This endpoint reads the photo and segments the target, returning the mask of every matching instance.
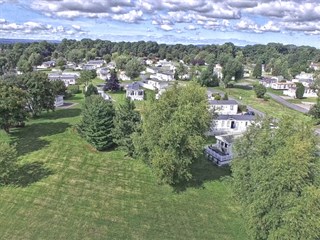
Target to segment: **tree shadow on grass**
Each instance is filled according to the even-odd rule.
[[[36,123],[28,125],[24,128],[18,129],[12,132],[12,135],[15,140],[16,144],[16,148],[19,156],[21,156],[31,152],[39,150],[43,148],[49,144],[49,141],[40,138],[59,134],[65,132],[66,129],[72,125],[62,122],[46,122],[44,123]]]
[[[187,190],[187,188],[204,188],[204,183],[209,181],[220,180],[224,177],[230,176],[231,174],[230,167],[227,166],[223,167],[219,167],[215,165],[204,157],[192,164],[191,169],[192,179],[187,182],[174,185],[173,187],[174,191],[178,193]]]
[[[56,111],[47,113],[42,115],[41,118],[42,119],[54,120],[58,119],[67,118],[71,118],[79,116],[81,112],[81,109],[75,108],[70,108],[68,109],[57,109]]]
[[[245,90],[251,90],[254,88],[250,85],[234,85],[233,88]]]
[[[40,180],[49,176],[53,174],[52,170],[44,166],[45,165],[41,162],[33,162],[31,163],[27,163],[23,165],[18,167],[18,168],[12,175],[9,182],[9,185],[11,185],[19,187],[26,187],[33,183],[40,181]]]

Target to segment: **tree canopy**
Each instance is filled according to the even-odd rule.
[[[135,150],[136,154],[147,162],[152,167],[160,183],[174,184],[190,180],[192,177],[189,166],[201,156],[204,142],[204,133],[208,130],[212,117],[208,110],[208,103],[206,94],[206,90],[195,83],[194,83],[184,87],[176,85],[164,93],[158,101],[150,101],[143,110],[142,119],[141,132],[135,134],[134,141]]]
[[[131,78],[135,78],[139,76],[141,71],[142,71],[144,67],[143,66],[140,61],[136,58],[133,58],[127,62],[125,66],[126,75],[130,77]]]
[[[318,142],[311,125],[289,117],[280,120],[275,127],[271,127],[274,123],[269,119],[263,120],[249,128],[243,136],[236,141],[234,148],[236,153],[232,165],[233,187],[236,199],[241,203],[248,230],[253,239],[319,239],[320,235],[320,167],[317,146]]]
[[[0,128],[3,129],[8,133],[11,127],[16,125],[21,124],[25,121],[27,116],[26,105],[27,100],[26,97],[26,92],[10,83],[6,83],[0,80]]]
[[[50,110],[54,110],[55,92],[51,81],[48,80],[47,74],[40,72],[32,72],[21,75],[20,79],[22,88],[27,92],[27,107],[32,115],[33,116],[39,116],[43,110],[49,111]]]
[[[139,123],[140,123],[140,114],[136,111],[135,110],[135,105],[133,101],[132,101],[128,98],[126,98],[125,102],[119,106],[115,114],[114,123],[113,136],[115,145],[116,144],[122,149],[130,156],[133,156],[134,150],[134,148],[132,140],[132,134],[137,131]]]

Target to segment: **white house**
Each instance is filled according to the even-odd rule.
[[[111,71],[107,68],[101,68],[97,69],[97,74],[100,79],[105,80],[109,79],[111,75],[110,72]]]
[[[155,78],[161,81],[172,81],[176,80],[174,78],[174,72],[172,71],[159,71],[153,75],[150,76],[151,78]]]
[[[121,71],[119,75],[119,79],[123,81],[131,81],[131,78],[130,77],[126,75],[125,71]]]
[[[317,96],[317,92],[313,89],[306,87],[305,86],[305,90],[303,96],[303,97],[307,98],[312,97],[316,98]],[[285,90],[284,89],[283,94],[289,96],[293,98],[296,98],[296,87],[292,87],[287,90]]]
[[[211,135],[224,134],[241,133],[246,131],[248,126],[250,126],[255,120],[255,116],[253,115],[242,114],[240,115],[220,115],[215,119],[214,119],[212,124],[211,131],[207,134]]]
[[[147,59],[145,63],[147,64],[145,65],[152,65],[153,64],[153,60],[149,59]]]
[[[220,64],[216,64],[213,70],[213,74],[217,75],[218,79],[222,79],[223,77],[222,70],[222,66]]]
[[[234,141],[239,137],[242,135],[240,134],[233,134],[231,135],[224,135],[216,136],[216,140],[217,140],[216,144],[214,144],[210,145],[205,148],[205,154],[207,158],[219,166],[221,166],[226,165],[230,163],[233,157],[232,149]]]
[[[101,67],[106,63],[105,60],[91,60],[87,62],[87,64],[92,65],[96,66],[95,67],[95,69]]]
[[[291,82],[292,81],[288,81],[286,82],[275,82],[271,83],[271,86],[270,87],[275,90],[286,90],[295,86],[295,83]]]
[[[150,67],[146,67],[146,70],[144,70],[148,73],[154,74],[158,71],[154,68]]]
[[[55,105],[55,107],[59,107],[64,105],[64,100],[62,95],[59,95],[55,97],[54,107]]]
[[[211,110],[220,115],[236,115],[238,112],[238,105],[237,101],[233,100],[209,100],[209,105]]]
[[[314,71],[320,70],[320,63],[316,63],[312,62],[311,63],[309,66],[309,68],[316,70]]]
[[[37,66],[37,69],[49,69],[47,68],[55,67],[55,61],[45,61],[47,62],[43,62],[40,66]]]
[[[111,70],[114,70],[116,67],[116,63],[114,62],[110,62],[107,64],[107,68]]]
[[[142,89],[140,89],[140,85],[139,82],[135,82],[126,86],[126,97],[131,99],[132,100],[137,100],[139,101],[144,100],[144,90]]]
[[[76,81],[78,77],[79,79],[79,74],[77,73],[67,73],[56,72],[52,73],[49,73],[48,75],[48,79],[52,81],[59,80],[63,81],[65,84],[67,86],[76,84]]]
[[[139,82],[140,86],[147,89],[152,90],[160,90],[169,86],[170,85],[166,82],[160,81],[156,79],[150,79],[143,81]]]

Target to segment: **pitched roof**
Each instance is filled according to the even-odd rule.
[[[220,115],[215,119],[218,120],[230,120],[247,121],[253,121],[255,120],[255,116],[253,115],[247,115],[241,114],[239,115]]]
[[[209,104],[212,105],[238,105],[238,102],[234,100],[209,100]]]
[[[242,134],[228,134],[224,135],[216,136],[216,139],[221,140],[219,141],[225,142],[230,144],[234,142],[235,139],[242,136]]]

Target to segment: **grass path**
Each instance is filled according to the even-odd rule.
[[[24,170],[18,186],[0,187],[0,233],[1,239],[69,239],[220,239],[249,239],[243,230],[244,224],[239,214],[239,208],[231,201],[229,185],[220,178],[229,174],[229,170],[224,168],[218,168],[206,161],[199,162],[192,167],[196,177],[187,187],[179,192],[167,185],[158,185],[149,167],[139,160],[128,159],[121,151],[97,152],[93,149],[77,135],[73,126],[79,121],[80,103],[72,108],[58,110],[52,113],[44,114],[42,118],[30,121],[25,128],[14,130],[10,138],[1,131],[0,140],[5,141],[15,141],[19,154],[19,164]],[[83,100],[78,96],[73,99],[78,103]]]

